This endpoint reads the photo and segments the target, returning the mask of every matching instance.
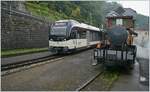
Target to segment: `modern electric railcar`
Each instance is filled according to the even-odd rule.
[[[74,51],[78,49],[90,47],[95,45],[99,43],[100,41],[101,36],[101,32],[100,29],[93,26],[88,25],[83,23],[80,23],[74,20],[58,20],[60,21],[56,21],[51,27],[49,39],[49,47],[52,52],[61,53],[67,52]]]

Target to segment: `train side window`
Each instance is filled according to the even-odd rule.
[[[96,39],[96,34],[97,36],[96,32],[92,32],[92,41],[95,41]]]
[[[85,39],[86,37],[86,31],[80,31],[79,34],[79,39]]]

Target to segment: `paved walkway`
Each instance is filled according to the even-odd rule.
[[[136,38],[134,42],[134,43],[137,47],[137,62],[136,62],[134,70],[130,73],[121,75],[117,81],[118,82],[114,83],[113,87],[110,89],[113,91],[148,91],[149,89],[149,48],[150,44],[148,38],[148,36],[142,35],[140,33],[139,37]]]
[[[4,65],[18,62],[23,61],[30,60],[38,58],[45,57],[53,54],[49,51],[44,51],[46,52],[42,52],[29,54],[17,56],[4,58],[1,58],[1,65]]]
[[[135,39],[135,43],[137,47],[137,60],[139,64],[140,75],[140,79],[139,77],[141,83],[146,84],[144,85],[149,85],[149,55],[150,43],[148,37],[149,39],[148,35],[143,35],[145,34],[141,35],[141,33],[137,39]]]
[[[140,74],[139,70],[140,72],[139,67],[139,63],[136,62],[135,66],[133,67],[135,67],[134,70],[129,72],[128,70],[125,74],[125,72],[121,73],[120,77],[119,78],[113,85],[111,89],[111,91],[148,91],[149,90],[149,86],[145,85],[143,85],[141,84],[139,78],[140,80]]]

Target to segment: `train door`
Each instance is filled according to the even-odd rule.
[[[73,41],[75,48],[77,48],[77,30],[75,30],[75,39]]]
[[[80,44],[79,39],[80,41],[80,34],[78,30],[77,33],[76,44],[77,48],[78,48]]]
[[[87,30],[82,29],[80,30],[78,30],[77,35],[77,46],[78,48],[87,46],[86,31]]]
[[[70,33],[70,37],[73,43],[72,45],[73,45],[76,50],[77,46],[77,30],[72,30],[71,35]]]

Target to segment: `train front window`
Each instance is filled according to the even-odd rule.
[[[51,34],[51,35],[62,36],[66,36],[66,27],[52,27]]]
[[[67,30],[67,26],[68,22],[55,22],[52,26],[51,33],[50,31],[51,35],[60,36],[66,36]]]

